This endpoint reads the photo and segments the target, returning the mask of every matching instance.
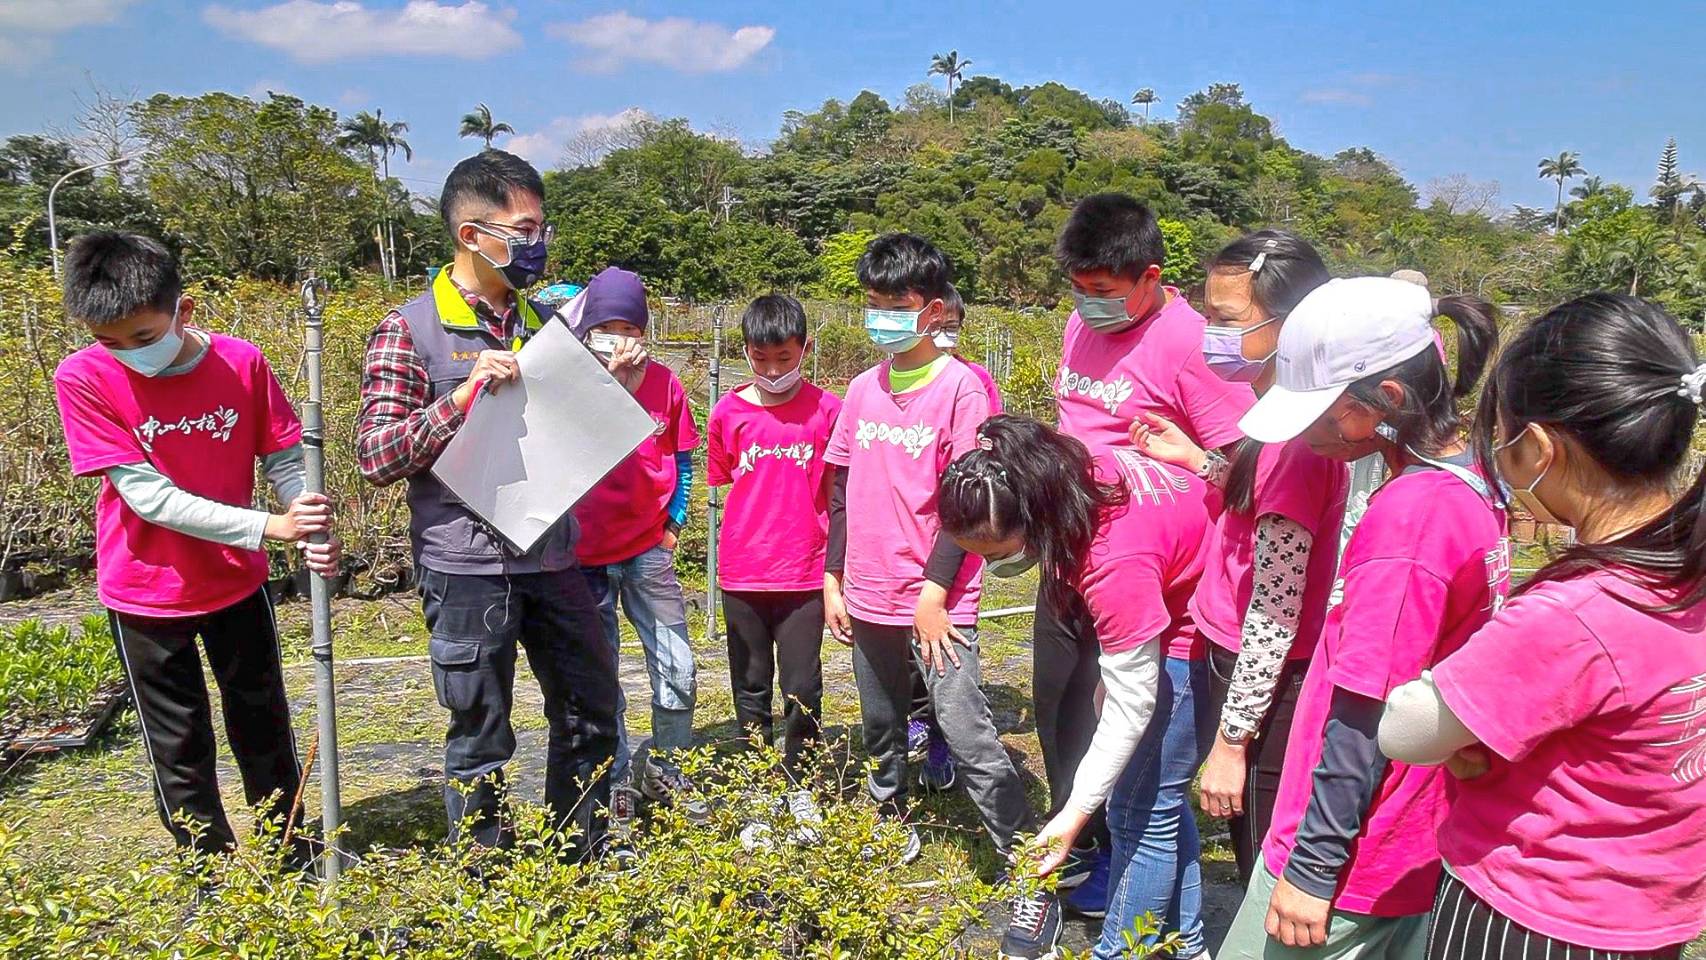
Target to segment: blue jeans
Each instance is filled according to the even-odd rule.
[[[696,663],[687,633],[685,597],[673,566],[673,552],[658,545],[626,561],[582,570],[598,607],[604,632],[611,649],[619,652],[620,636],[616,612],[617,597],[643,645],[652,694],[652,746],[666,751],[690,747],[693,736],[693,713],[696,701]],[[618,702],[618,745],[612,774],[619,781],[628,775],[631,754],[625,730],[626,694]]]
[[[1092,955],[1099,960],[1124,956],[1124,934],[1146,911],[1161,919],[1163,931],[1178,931],[1183,939],[1176,956],[1188,958],[1204,953],[1199,835],[1189,800],[1190,785],[1213,740],[1214,724],[1208,713],[1208,672],[1205,662],[1167,658],[1160,679],[1155,715],[1107,801],[1108,821],[1113,841],[1109,905],[1100,940]]]

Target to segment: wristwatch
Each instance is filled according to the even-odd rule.
[[[1254,731],[1247,730],[1235,732],[1222,725],[1219,733],[1222,739],[1230,745],[1241,745],[1245,744],[1254,738]]]

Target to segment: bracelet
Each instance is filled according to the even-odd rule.
[[[1228,460],[1217,450],[1210,450],[1205,453],[1203,465],[1195,475],[1214,486],[1223,488],[1225,484],[1230,465]]]

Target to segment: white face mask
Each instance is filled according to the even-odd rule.
[[[767,377],[758,373],[752,362],[750,355],[746,358],[752,370],[753,382],[761,390],[768,393],[777,395],[787,393],[802,381],[803,356],[795,368],[775,378]]]
[[[139,347],[124,349],[110,347],[106,348],[119,362],[142,376],[151,378],[157,376],[171,366],[183,347],[184,340],[178,324],[181,303],[175,306],[171,325],[166,333],[152,343]]]
[[[1541,470],[1534,480],[1526,488],[1515,488],[1501,478],[1500,483],[1507,488],[1512,499],[1534,518],[1538,523],[1569,526],[1567,522],[1560,518],[1542,502],[1535,490],[1553,464],[1549,462]],[[1532,425],[1531,423],[1511,439],[1493,448],[1495,453],[1505,450],[1518,442]]]
[[[985,572],[996,577],[1009,578],[1017,577],[1035,567],[1041,558],[1029,556],[1027,551],[1021,547],[1019,552],[1005,558],[986,560]]]

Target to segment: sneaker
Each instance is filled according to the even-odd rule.
[[[956,769],[951,753],[945,740],[940,733],[932,730],[927,739],[926,755],[917,777],[920,787],[928,791],[942,792],[952,789],[957,781]]]
[[[904,866],[915,862],[921,854],[922,846],[921,838],[914,827],[909,824],[902,824],[906,832],[906,840],[901,855],[899,865]],[[876,858],[877,852],[873,846],[867,845],[861,849],[861,858],[868,861]]]
[[[814,846],[821,842],[822,836],[819,828],[823,822],[822,814],[810,790],[796,790],[787,794],[786,799],[787,812],[794,822],[794,829],[790,839],[796,845],[805,847]]]
[[[618,873],[630,872],[638,866],[638,854],[632,843],[632,839],[639,798],[639,793],[630,784],[623,783],[612,786],[609,812],[609,827],[599,856]]]
[[[1102,857],[1102,852],[1096,845],[1085,847],[1075,847],[1070,850],[1067,858],[1055,872],[1056,888],[1061,891],[1070,890],[1084,883],[1094,870],[1097,860]]]
[[[1045,960],[1056,957],[1062,921],[1059,902],[1055,895],[1043,890],[1018,897],[1012,901],[1010,924],[1001,944],[999,956],[1004,960]]]
[[[691,780],[672,764],[655,762],[649,755],[644,762],[639,791],[650,801],[676,806],[691,823],[704,823],[710,818],[709,804],[697,792]]]
[[[1106,916],[1110,892],[1109,887],[1111,868],[1111,857],[1099,849],[1094,856],[1091,868],[1083,880],[1065,895],[1064,900],[1066,907],[1083,916],[1094,919],[1100,919]]]
[[[908,721],[907,740],[908,745],[907,754],[908,763],[922,763],[926,755],[931,732],[930,726],[924,721],[919,719],[912,719]]]

